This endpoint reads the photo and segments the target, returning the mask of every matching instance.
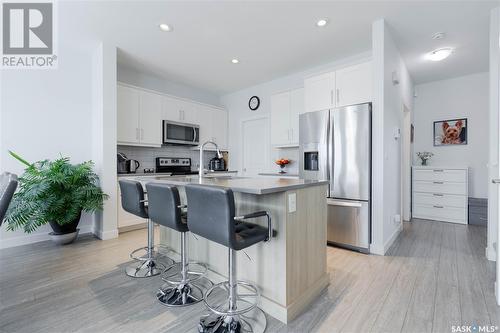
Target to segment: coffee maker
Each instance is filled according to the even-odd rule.
[[[226,164],[222,154],[223,153],[217,152],[214,158],[212,158],[209,162],[209,170],[214,171],[225,171],[226,169]]]

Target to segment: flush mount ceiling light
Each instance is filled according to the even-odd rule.
[[[323,27],[327,25],[328,24],[328,20],[325,18],[321,19],[319,19],[316,23],[317,26],[319,27]]]
[[[159,25],[160,30],[167,32],[173,31],[172,30],[171,26],[168,25],[168,24],[163,23]]]
[[[234,64],[238,64],[239,62],[239,60],[235,58],[230,61]]]
[[[432,35],[432,39],[436,40],[440,40],[444,38],[447,35],[443,32],[436,32],[436,33]]]
[[[428,53],[425,57],[427,60],[436,61],[440,61],[446,59],[453,51],[453,49],[448,47],[444,48],[442,48],[434,50]]]

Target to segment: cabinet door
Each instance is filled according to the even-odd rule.
[[[200,126],[200,138],[199,142],[201,144],[207,141],[213,141],[212,124],[212,112],[211,108],[204,106],[200,106],[197,111],[197,119],[196,123]]]
[[[141,144],[157,146],[161,146],[162,142],[162,124],[161,120],[162,104],[162,96],[153,93],[141,91],[140,96],[140,116],[139,120],[140,130],[140,140]]]
[[[285,92],[277,94],[271,96],[271,145],[280,145],[289,144],[290,140],[290,92]]]
[[[162,113],[161,115],[162,119],[167,120],[179,122],[181,121],[181,116],[179,100],[173,98],[167,97],[163,97],[162,100]]]
[[[187,101],[179,100],[178,105],[179,105],[180,119],[181,122],[193,124],[198,124],[197,117],[197,112],[198,104]]]
[[[139,91],[135,89],[119,85],[117,87],[117,141],[120,143],[139,143]]]
[[[304,89],[303,88],[299,89],[293,90],[290,93],[290,144],[299,144],[299,115],[305,112],[304,99]]]
[[[305,98],[305,112],[308,112],[324,110],[332,108],[334,105],[333,97],[333,93],[335,90],[335,72],[331,72],[308,78],[304,80]]]
[[[337,106],[344,106],[370,102],[372,99],[372,67],[371,62],[368,62],[338,70],[336,73],[336,101]]]
[[[212,135],[214,139],[214,142],[218,145],[220,149],[227,149],[227,142],[228,122],[227,113],[225,110],[215,109],[211,109],[212,119]]]

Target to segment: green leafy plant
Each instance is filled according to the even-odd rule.
[[[26,166],[24,174],[18,178],[19,184],[19,190],[15,193],[6,215],[5,220],[8,230],[23,229],[28,234],[50,221],[63,225],[73,222],[79,217],[82,211],[89,212],[101,211],[103,207],[103,201],[109,197],[97,185],[99,179],[97,174],[93,171],[93,162],[89,161],[73,165],[68,157],[62,157],[53,161],[46,160],[30,163],[12,151],[8,151],[12,156]]]

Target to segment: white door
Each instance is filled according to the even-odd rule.
[[[305,98],[305,106],[306,112],[318,111],[332,108],[334,106],[333,93],[335,90],[335,72],[331,72],[308,78],[304,80]]]
[[[269,131],[268,126],[268,118],[259,118],[255,119],[250,119],[242,122],[242,165],[241,169],[244,176],[256,176],[258,173],[267,171],[269,160],[269,139],[268,135]]]
[[[292,90],[290,94],[290,144],[299,144],[299,115],[305,112],[304,97],[304,88],[299,88],[301,89]]]
[[[228,128],[227,120],[228,122],[227,113],[225,110],[216,109],[212,109],[212,135],[214,138],[214,142],[222,149],[227,149],[227,126]]]
[[[140,94],[140,117],[139,121],[140,129],[140,140],[141,144],[155,146],[161,146],[162,142],[162,123],[161,119],[162,107],[162,96],[160,95],[143,91]]]
[[[336,71],[336,90],[335,97],[337,106],[344,106],[364,103],[372,101],[372,67],[371,62],[368,62],[352,66]]]
[[[290,91],[277,94],[271,96],[271,145],[282,145],[289,144],[290,140]]]
[[[135,89],[119,85],[117,87],[117,141],[120,143],[138,143],[140,135],[139,124],[139,91]]]

